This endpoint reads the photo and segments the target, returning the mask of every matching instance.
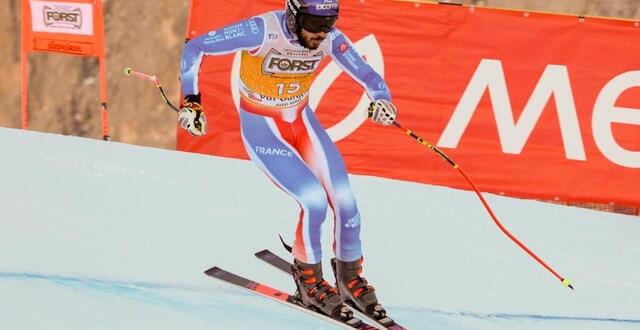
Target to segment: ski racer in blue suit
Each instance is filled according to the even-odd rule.
[[[362,254],[360,236],[361,219],[340,152],[318,121],[309,105],[309,90],[321,61],[328,55],[351,77],[364,88],[372,101],[367,113],[372,120],[383,125],[392,124],[397,114],[387,84],[361,57],[344,34],[335,27],[339,9],[338,0],[286,0],[286,10],[269,12],[211,31],[189,41],[183,51],[181,67],[182,89],[186,99],[179,115],[179,125],[193,135],[206,135],[206,118],[201,105],[198,84],[199,69],[204,56],[241,52],[240,82],[240,118],[243,143],[250,158],[276,185],[296,199],[301,208],[292,251],[294,258],[294,275],[299,297],[305,305],[314,306],[330,316],[342,313],[343,301],[350,300],[361,310],[377,317],[384,317],[385,311],[378,302],[374,290],[360,274],[362,270]],[[337,290],[323,279],[321,261],[321,229],[328,207],[332,208],[334,216],[334,251],[337,256],[331,261],[337,280]]]

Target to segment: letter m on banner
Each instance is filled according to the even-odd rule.
[[[103,139],[109,140],[107,113],[106,76],[104,42],[104,25],[102,0],[68,0],[62,1],[40,0],[22,0],[22,37],[21,66],[22,73],[21,106],[22,116],[21,127],[26,130],[28,123],[27,101],[28,77],[28,53],[33,52],[54,52],[72,55],[97,57],[99,60],[100,90]]]

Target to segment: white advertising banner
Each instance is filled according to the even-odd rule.
[[[89,3],[77,3],[53,1],[30,0],[32,20],[32,28],[34,32],[41,32],[85,35],[93,35],[94,31],[93,26],[93,5]]]

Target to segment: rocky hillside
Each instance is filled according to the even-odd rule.
[[[160,77],[170,98],[177,102],[179,95],[177,84],[178,78],[179,58],[184,40],[189,0],[104,0],[105,19],[110,132],[114,141],[172,149],[175,147],[175,116],[159,99],[154,85],[141,82],[123,75],[123,67],[130,66],[140,71],[154,73]],[[57,54],[38,54],[30,54],[29,103],[29,129],[96,138],[102,137],[97,59]],[[20,0],[0,0],[0,33],[4,46],[0,50],[0,69],[2,73],[0,107],[0,126],[18,128],[20,124]]]
[[[140,71],[154,73],[160,77],[170,98],[177,102],[179,93],[177,85],[178,79],[179,57],[185,34],[187,14],[190,0],[104,0],[106,25],[107,66],[110,125],[112,140],[122,142],[171,149],[175,148],[175,117],[158,98],[157,92],[153,86],[124,76],[122,72],[124,67],[130,66]],[[29,61],[31,66],[29,89],[30,129],[35,130],[95,138],[101,138],[101,127],[99,101],[98,60],[57,54],[31,54]],[[0,35],[3,45],[0,49],[0,71],[2,75],[0,82],[0,127],[20,128],[20,0],[2,0],[0,4]],[[640,18],[640,0],[573,0],[557,1],[535,0],[465,0],[464,3],[486,6],[629,18]],[[343,5],[347,5],[350,0],[343,0]]]

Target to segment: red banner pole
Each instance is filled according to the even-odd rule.
[[[21,70],[22,74],[21,95],[21,129],[27,129],[28,123],[27,100],[28,94],[27,90],[28,86],[28,58],[27,54],[23,50],[21,56]]]
[[[108,120],[108,111],[107,102],[108,98],[107,93],[106,57],[105,50],[104,25],[103,2],[102,0],[94,0],[94,14],[95,38],[98,50],[97,54],[99,59],[100,96],[101,104],[101,116],[103,140],[107,141],[110,140]]]
[[[107,95],[106,88],[107,79],[106,78],[106,62],[103,54],[102,56],[99,57],[99,72],[101,87],[101,114],[102,126],[103,140],[110,140],[108,121]]]
[[[28,87],[28,48],[27,44],[28,40],[28,35],[30,21],[29,17],[30,13],[27,0],[22,0],[21,3],[22,24],[21,31],[21,99],[21,129],[27,129],[28,123],[27,101],[28,93],[27,89]]]

